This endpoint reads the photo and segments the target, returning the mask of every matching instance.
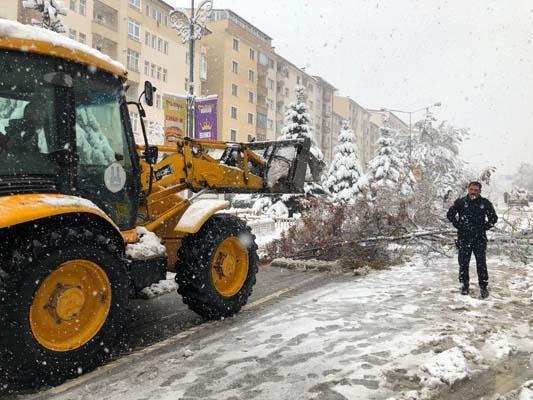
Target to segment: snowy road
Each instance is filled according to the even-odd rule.
[[[471,297],[458,295],[455,260],[437,259],[427,262],[420,260],[361,278],[346,277],[317,289],[291,296],[262,309],[243,313],[235,318],[215,323],[178,343],[169,344],[98,376],[70,386],[67,391],[59,387],[52,392],[43,392],[33,398],[76,399],[286,399],[414,399],[435,396],[439,398],[479,398],[476,393],[493,396],[498,390],[511,391],[533,376],[525,367],[529,367],[529,354],[533,348],[533,336],[530,332],[533,286],[533,266],[514,265],[508,259],[491,257],[489,261],[492,293],[487,301],[479,301],[477,288]],[[507,387],[487,378],[491,373],[500,376],[502,382],[510,382],[504,375],[512,372],[512,368],[520,368],[522,381]],[[513,361],[528,364],[504,366]]]

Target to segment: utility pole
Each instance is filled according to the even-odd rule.
[[[172,26],[177,32],[182,39],[183,43],[189,42],[189,82],[187,104],[188,105],[187,132],[187,137],[194,137],[195,123],[195,114],[194,116],[195,100],[194,65],[195,65],[195,41],[202,39],[208,19],[212,10],[213,4],[213,0],[205,0],[200,3],[197,9],[195,9],[195,0],[191,0],[190,17],[180,10],[175,10],[170,13],[170,21]]]
[[[432,105],[428,106],[418,109],[410,111],[401,110],[388,108],[381,108],[380,111],[397,112],[402,113],[409,114],[409,129],[408,152],[408,160],[411,165],[412,157],[412,114],[421,111],[426,110],[426,113],[429,113],[429,109],[433,107],[439,107],[443,104],[441,102],[437,102]]]

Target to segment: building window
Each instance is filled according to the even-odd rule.
[[[79,42],[85,44],[86,42],[86,35],[80,32],[79,35]]]
[[[157,37],[154,35],[152,35],[151,38],[151,46],[154,50],[156,47]]]
[[[86,14],[86,0],[80,0],[79,3],[79,13],[83,16],[87,15]]]
[[[129,18],[128,23],[128,35],[132,38],[136,40],[140,40],[140,34],[141,28],[139,23]]]
[[[274,123],[273,120],[269,119],[267,121],[267,126],[269,130],[272,130],[273,128]]]
[[[253,121],[254,115],[252,113],[248,113],[248,124],[249,124],[253,125]]]
[[[161,77],[162,73],[162,67],[157,67],[157,80],[161,80],[162,76]]]
[[[128,69],[138,72],[139,70],[139,53],[131,49],[127,49],[127,59]]]
[[[147,30],[145,33],[145,45],[148,46],[150,45],[150,36],[151,36],[149,32]]]
[[[147,61],[145,61],[144,66],[144,73],[147,77],[149,75],[150,69],[150,63]]]
[[[234,74],[238,74],[238,63],[234,61],[232,63],[232,71]]]
[[[129,5],[139,10],[141,10],[141,0],[129,0]]]
[[[184,87],[185,91],[188,91],[189,89],[189,79],[187,78],[185,78],[185,83]]]
[[[273,90],[274,88],[274,80],[273,80],[269,78],[268,81],[268,85],[269,89]]]
[[[168,54],[168,45],[169,45],[168,41],[165,41],[164,44],[164,53],[167,54]]]
[[[250,103],[254,103],[254,94],[253,92],[249,92],[249,101]]]
[[[237,140],[237,131],[233,129],[230,130],[230,135],[231,139],[230,140],[234,142]]]
[[[152,78],[155,78],[156,68],[155,64],[151,64],[151,74],[150,74]]]
[[[249,70],[249,81],[254,82],[255,80],[255,74],[253,70]]]
[[[267,98],[266,101],[268,109],[273,110],[274,108],[274,101],[271,99]]]
[[[162,78],[163,82],[167,82],[167,76],[168,72],[167,69],[163,69],[163,73]]]
[[[232,84],[232,95],[234,96],[238,96],[238,86],[236,84]]]
[[[161,109],[162,107],[162,99],[161,95],[157,94],[156,97],[156,107],[157,109]]]
[[[267,125],[267,117],[265,114],[259,113],[258,112],[256,123],[257,123],[257,127],[262,129],[266,129]]]
[[[275,64],[273,59],[269,58],[268,59],[268,66],[270,69],[274,69],[275,68]]]
[[[250,60],[253,60],[251,61],[255,60],[255,53],[254,49],[250,49],[249,52],[249,56]]]
[[[239,42],[238,40],[234,38],[233,41],[233,50],[238,51],[239,49]]]
[[[162,38],[158,38],[158,51],[163,52],[163,40]]]
[[[189,51],[186,51],[186,59],[185,61],[186,65],[189,65],[190,61],[190,55]]]
[[[237,119],[237,108],[235,107],[231,107],[231,118],[233,119]]]
[[[298,75],[297,80],[297,84],[300,85],[301,83],[301,79]]]
[[[150,7],[147,3],[146,8],[146,15],[149,16],[150,16]]]
[[[163,18],[164,24],[166,28],[168,25],[168,15],[165,14]]]
[[[70,0],[70,10],[76,12],[77,12],[77,0]]]
[[[76,40],[77,31],[73,29],[69,29],[69,38],[73,40]]]
[[[265,66],[268,65],[268,58],[263,52],[259,52],[258,59],[258,60],[260,64]]]

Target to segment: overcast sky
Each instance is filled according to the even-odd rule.
[[[320,75],[337,87],[341,95],[348,95],[368,109],[385,107],[412,110],[440,101],[443,106],[434,110],[436,116],[458,126],[471,128],[472,138],[463,147],[464,158],[476,168],[492,164],[502,172],[511,172],[521,162],[533,162],[533,23],[533,0],[343,0],[276,0],[262,1],[240,0],[214,0],[215,8],[229,8],[274,38],[273,44],[281,55],[314,74]],[[169,0],[173,5],[190,6],[189,0]]]

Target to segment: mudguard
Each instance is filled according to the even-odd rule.
[[[189,206],[174,229],[177,233],[190,234],[197,233],[208,219],[218,211],[229,208],[229,202],[224,200],[201,199]]]
[[[53,216],[75,213],[93,214],[107,221],[117,232],[120,236],[120,230],[107,214],[89,200],[74,196],[51,194],[23,194],[19,195],[15,195],[0,197],[0,229],[9,227]]]

